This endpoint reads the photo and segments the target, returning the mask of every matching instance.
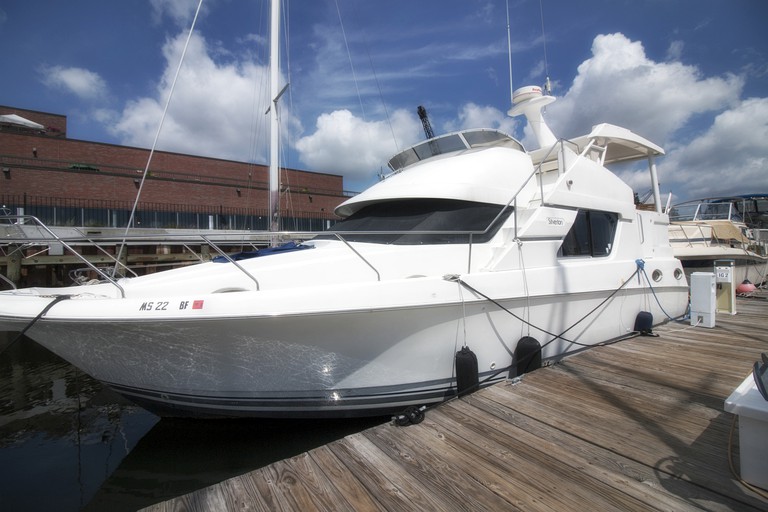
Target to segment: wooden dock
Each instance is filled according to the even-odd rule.
[[[557,364],[525,375],[522,381],[501,383],[429,410],[423,423],[406,427],[381,425],[196,492],[148,507],[147,511],[285,510],[403,510],[477,510],[566,511],[584,510],[747,511],[768,510],[768,499],[745,488],[729,470],[729,438],[734,416],[723,411],[723,402],[743,380],[762,351],[768,351],[768,301],[764,298],[738,299],[737,316],[718,315],[715,329],[672,324],[657,328],[658,337],[641,337],[604,347],[592,348]],[[738,472],[738,428],[733,434],[733,465]]]

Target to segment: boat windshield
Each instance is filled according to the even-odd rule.
[[[374,243],[404,245],[469,243],[471,231],[472,243],[488,242],[512,211],[511,207],[505,208],[501,205],[442,199],[403,199],[370,204],[347,218],[335,224],[330,231],[342,234],[345,240]],[[321,238],[334,238],[329,235],[325,235]]]
[[[738,222],[742,221],[741,215],[736,211],[733,211],[730,202],[722,202],[718,203],[710,203],[684,204],[675,206],[670,213],[670,221],[699,221],[722,220],[729,220]]]
[[[434,138],[406,149],[389,160],[388,165],[394,171],[400,170],[412,164],[435,156],[468,149],[483,147],[499,146],[510,147],[524,152],[523,146],[510,136],[495,130],[479,129],[453,133]]]

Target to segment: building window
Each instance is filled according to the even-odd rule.
[[[573,225],[564,239],[560,249],[560,256],[566,257],[579,256],[591,256],[596,257],[609,255],[612,248],[618,220],[618,215],[615,213],[598,211],[580,210]]]

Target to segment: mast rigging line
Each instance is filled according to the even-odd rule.
[[[119,262],[125,249],[127,237],[134,221],[135,215],[142,191],[148,174],[148,170],[153,157],[162,127],[164,123],[180,72],[202,5],[203,0],[199,0],[185,43],[169,92],[163,111],[143,173],[136,196],[126,227],[117,257],[115,266],[112,272],[113,278],[117,273]]]
[[[363,40],[371,71],[378,90],[379,95],[387,122],[393,141],[395,147],[398,152],[400,151],[400,145],[394,130],[389,112],[373,62],[370,52],[367,36],[363,33]],[[368,137],[370,138],[370,127],[367,122],[367,118],[353,62],[339,5],[338,0],[335,0],[335,4],[345,45],[347,52],[353,79],[355,86],[360,106],[363,123],[365,124]]]
[[[347,52],[353,79],[360,105],[363,121],[366,122],[366,115],[360,91],[350,50],[339,6],[338,0],[336,0],[335,4],[345,46]]]
[[[251,204],[252,196],[253,176],[256,170],[256,159],[259,154],[258,148],[263,136],[261,117],[257,116],[257,112],[264,103],[269,103],[268,97],[263,99],[268,90],[267,82],[268,78],[268,73],[259,73],[259,80],[255,81],[251,104],[250,135],[248,151],[248,158],[245,200],[246,212],[249,212],[253,207],[253,216],[256,216],[256,208]],[[258,34],[265,32],[264,24],[265,16],[263,2],[258,14]],[[247,214],[243,221],[243,230],[253,229],[252,216]],[[262,61],[266,62],[268,57],[266,49],[262,50],[257,46],[258,50],[256,60],[258,62]],[[245,238],[244,233],[240,243],[244,243]]]

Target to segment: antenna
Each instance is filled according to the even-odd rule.
[[[547,50],[544,23],[543,4],[543,0],[539,0],[540,4],[540,15],[541,19],[542,35],[544,55],[544,59],[545,73],[546,77],[544,86],[543,91],[545,95],[551,95],[551,85],[548,68]]]
[[[506,19],[507,23],[506,28],[507,28],[508,50],[508,62],[509,72],[510,94],[511,105],[515,104],[514,103],[514,92],[512,72],[512,65],[511,42],[510,20],[509,11],[509,0],[506,0]]]
[[[422,123],[425,134],[427,139],[431,139],[434,138],[434,133],[429,120],[426,109],[420,105],[417,109],[418,115]]]
[[[524,115],[532,129],[541,148],[549,147],[557,143],[557,139],[547,125],[543,117],[541,110],[547,105],[555,101],[557,99],[548,95],[543,95],[541,87],[535,86],[528,86],[520,88],[514,92],[514,107],[507,114],[513,117],[519,115]]]

